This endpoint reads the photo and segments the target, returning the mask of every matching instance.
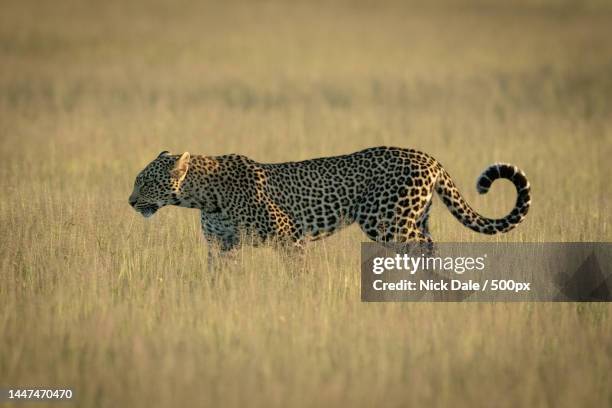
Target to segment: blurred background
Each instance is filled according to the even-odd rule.
[[[581,234],[573,227],[565,227],[567,236],[549,235],[547,239],[599,239],[610,236],[605,217],[610,189],[602,176],[609,173],[612,101],[612,5],[603,1],[564,1],[530,0],[506,2],[461,0],[425,2],[278,2],[264,1],[215,3],[191,1],[91,2],[62,0],[57,2],[4,1],[0,22],[0,129],[5,160],[0,168],[4,180],[14,179],[17,173],[33,182],[84,184],[89,191],[96,186],[124,201],[136,173],[162,150],[212,155],[240,152],[262,162],[286,161],[348,153],[365,147],[386,144],[425,150],[443,163],[472,203],[479,199],[484,211],[503,213],[513,204],[512,191],[490,194],[486,201],[474,193],[474,178],[489,164],[497,161],[512,162],[525,170],[534,185],[535,209],[579,217],[589,228]]]
[[[533,190],[532,208],[525,222],[506,236],[480,236],[458,224],[438,199],[432,215],[432,235],[437,241],[610,241],[612,129],[612,2],[601,0],[547,0],[325,1],[291,2],[269,1],[24,1],[2,0],[0,16],[0,237],[0,379],[8,385],[72,385],[84,406],[219,405],[381,405],[476,405],[486,395],[507,395],[496,406],[602,406],[610,402],[610,307],[605,305],[478,304],[474,305],[364,305],[359,302],[359,241],[366,239],[356,227],[313,245],[302,265],[285,264],[272,249],[241,249],[240,261],[222,274],[220,287],[206,272],[206,255],[197,212],[168,207],[146,222],[126,204],[136,174],[162,150],[210,155],[241,153],[261,162],[281,162],[348,153],[370,146],[389,145],[422,149],[443,163],[468,201],[486,216],[501,216],[513,207],[515,193],[509,183],[497,182],[486,197],[476,194],[474,180],[487,165],[500,161],[516,164],[528,174]]]

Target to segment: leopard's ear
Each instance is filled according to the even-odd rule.
[[[163,151],[156,157],[159,158],[160,158],[160,157],[169,155],[169,151]]]
[[[189,167],[190,155],[188,152],[184,152],[176,162],[171,172],[172,177],[176,179],[180,182],[184,179],[187,173]]]

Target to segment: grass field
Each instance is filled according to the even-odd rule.
[[[462,227],[437,199],[432,216],[432,233],[438,241],[612,241],[610,218],[612,135],[612,4],[602,1],[437,1],[432,3],[318,2],[224,2],[223,6],[194,1],[152,2],[43,2],[3,0],[0,15],[0,324],[0,386],[58,386],[74,388],[79,407],[221,406],[480,406],[599,407],[612,405],[612,308],[607,304],[365,304],[359,298],[359,244],[365,238],[356,226],[310,246],[304,261],[287,261],[271,248],[241,248],[237,261],[213,279],[206,269],[206,254],[197,211],[168,207],[146,221],[126,203],[136,174],[162,150],[200,154],[242,153],[262,162],[288,161],[350,152],[365,147],[385,144],[422,149],[441,160],[471,204],[485,215],[498,216],[510,210],[515,196],[509,183],[499,182],[486,197],[476,194],[474,180],[488,164],[498,161],[512,162],[527,172],[533,191],[532,209],[523,225],[505,236],[480,236]]]

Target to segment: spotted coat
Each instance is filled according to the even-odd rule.
[[[356,222],[371,240],[382,242],[431,242],[428,221],[433,193],[437,193],[451,212],[463,225],[477,232],[492,234],[509,231],[523,220],[530,207],[530,186],[524,173],[515,166],[508,164],[495,164],[488,167],[477,180],[477,191],[486,193],[494,180],[501,178],[509,179],[515,186],[517,194],[514,209],[501,219],[486,218],[472,209],[462,196],[449,175],[433,157],[415,150],[390,147],[375,147],[346,155],[275,164],[260,163],[241,155],[208,156],[174,155],[164,151],[137,176],[129,203],[143,215],[152,216],[161,206],[172,205],[200,209],[203,234],[209,243],[217,245],[224,251],[234,248],[246,237],[252,242],[273,241],[300,246],[307,241],[330,235],[341,228]]]

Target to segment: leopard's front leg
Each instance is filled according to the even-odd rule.
[[[208,259],[207,263],[209,272],[220,268],[220,263],[230,260],[235,257],[236,249],[239,243],[239,229],[232,219],[221,212],[209,213],[201,212],[201,221],[202,231],[208,245]]]

